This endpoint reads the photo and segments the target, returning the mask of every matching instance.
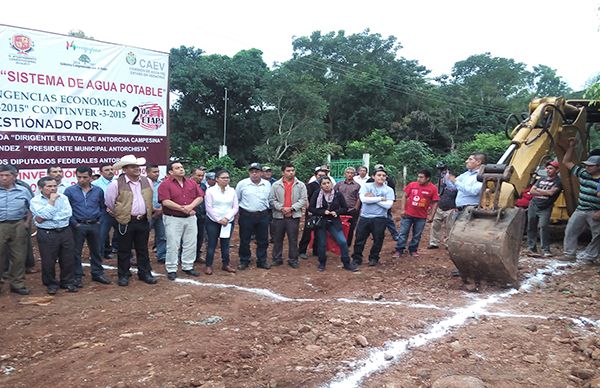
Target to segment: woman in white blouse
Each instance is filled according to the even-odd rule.
[[[205,204],[207,217],[205,226],[206,230],[208,244],[207,249],[205,274],[210,275],[213,273],[213,263],[216,246],[220,237],[222,265],[222,270],[231,273],[236,273],[235,268],[230,265],[230,259],[229,255],[230,245],[230,238],[232,234],[234,218],[238,211],[238,201],[235,189],[229,186],[230,178],[230,173],[226,170],[221,170],[216,173],[216,185],[207,189],[205,196]]]

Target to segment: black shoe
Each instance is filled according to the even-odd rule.
[[[288,261],[288,265],[293,268],[295,269],[299,268],[299,262],[296,260],[292,261]]]
[[[139,279],[147,284],[151,284],[152,285],[157,283],[157,279],[153,276],[151,275],[147,275],[144,277],[139,277]]]
[[[257,268],[266,269],[268,269],[267,270],[271,268],[271,265],[265,261],[263,262],[257,262]]]
[[[174,281],[177,277],[177,273],[175,272],[168,272],[167,274],[167,278],[170,280]]]
[[[317,271],[320,272],[324,272],[326,267],[325,264],[319,264],[317,268]]]
[[[451,272],[451,276],[454,277],[458,277],[460,276],[460,272],[457,270],[455,270]]]
[[[308,260],[308,255],[307,257],[306,253],[300,253],[299,256],[300,259],[304,260]]]
[[[198,272],[193,269],[188,269],[190,270],[184,270],[182,271],[188,275],[196,277],[200,276],[200,272]]]
[[[25,287],[19,288],[13,288],[11,287],[10,291],[17,294],[22,295],[28,295],[30,294],[30,290]]]
[[[105,275],[103,274],[101,275],[92,277],[92,281],[107,285],[107,284],[111,284],[111,280]]]
[[[356,265],[354,266],[358,266],[362,265],[362,260],[358,260],[354,259],[352,260],[352,264]]]
[[[348,263],[350,264],[345,264],[343,267],[344,270],[347,270],[351,272],[355,272],[359,271],[359,270],[356,265],[353,264],[355,263]]]
[[[278,266],[284,265],[283,264],[283,260],[279,259],[280,260],[273,260],[271,264],[271,267]]]
[[[68,285],[66,287],[67,292],[73,293],[78,292],[78,289],[76,285],[72,284]]]
[[[83,283],[81,278],[76,278],[73,283],[74,286],[78,288],[83,288]]]
[[[378,263],[378,261],[376,260],[369,260],[368,265],[369,266],[376,266]]]
[[[439,246],[435,245],[430,245],[426,248],[429,249],[439,249]]]
[[[121,286],[128,286],[129,282],[129,277],[120,277],[118,280],[118,285]]]
[[[108,254],[104,256],[104,260],[111,260],[113,259],[113,255],[109,253],[110,254]]]
[[[53,295],[57,294],[58,290],[58,287],[56,286],[50,286],[47,288],[47,292],[49,295]]]
[[[238,265],[238,270],[246,270],[249,266],[249,262],[240,262]]]

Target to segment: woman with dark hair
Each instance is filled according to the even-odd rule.
[[[216,180],[216,184],[208,188],[205,195],[205,204],[207,217],[205,226],[206,230],[208,244],[207,249],[205,274],[210,275],[213,273],[213,263],[216,246],[219,239],[221,248],[222,270],[231,273],[237,272],[234,267],[230,266],[229,261],[230,238],[232,234],[234,218],[238,211],[238,204],[237,195],[235,189],[229,186],[230,178],[230,173],[226,170],[221,170],[215,173]]]
[[[309,206],[309,212],[318,217],[322,217],[322,222],[314,229],[317,236],[317,249],[319,261],[318,270],[321,272],[325,270],[326,262],[326,253],[327,231],[338,244],[341,254],[341,258],[344,269],[354,272],[358,271],[357,267],[350,261],[349,253],[346,239],[343,232],[341,222],[339,216],[347,213],[347,205],[343,195],[333,189],[334,186],[332,180],[327,176],[320,178],[320,189],[312,195]]]

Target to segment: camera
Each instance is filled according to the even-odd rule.
[[[440,161],[436,163],[436,169],[443,171],[448,170],[448,167],[444,162]]]

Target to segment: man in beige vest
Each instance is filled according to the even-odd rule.
[[[153,185],[146,177],[142,176],[140,167],[146,163],[145,158],[137,158],[133,155],[125,155],[114,166],[114,170],[122,169],[122,173],[117,180],[111,182],[107,189],[105,200],[107,210],[116,220],[118,224],[117,231],[120,235],[118,251],[118,286],[128,286],[130,273],[131,248],[135,248],[137,258],[138,278],[148,284],[155,284],[158,280],[153,276],[149,259],[148,246],[149,231],[153,208],[152,198],[153,194]]]

